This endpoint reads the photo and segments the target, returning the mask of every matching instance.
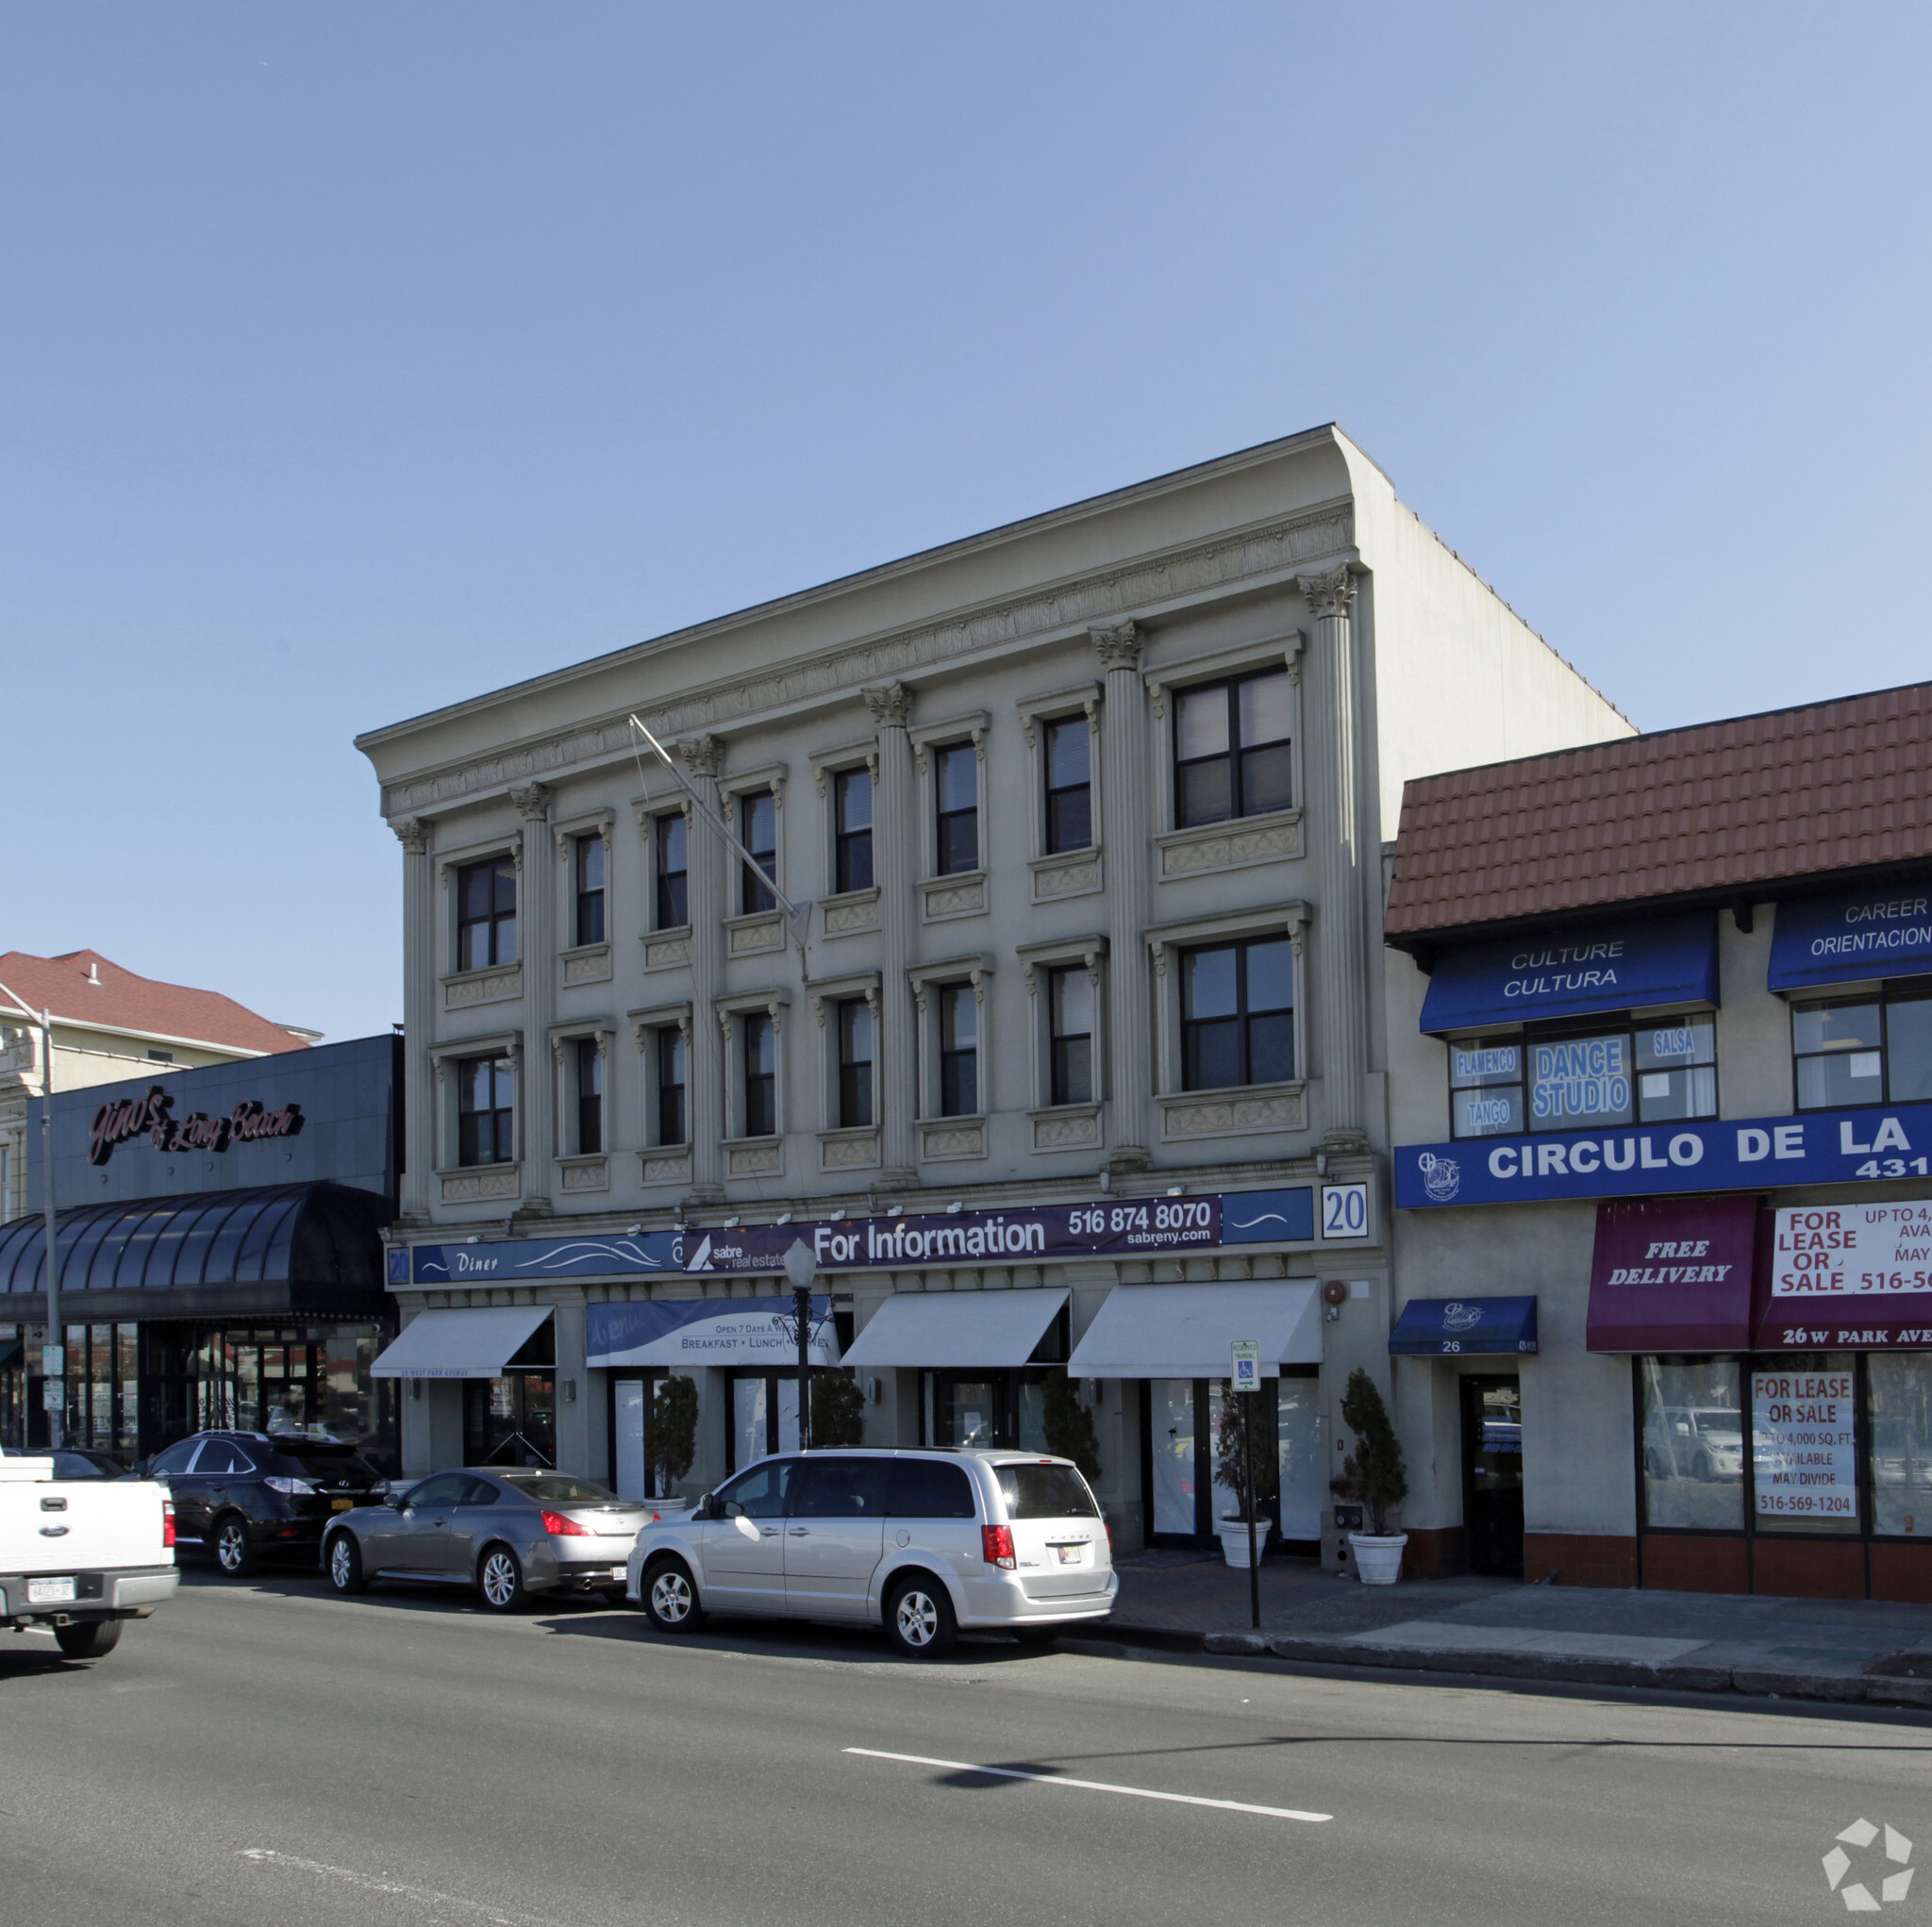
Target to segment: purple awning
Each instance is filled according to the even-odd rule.
[[[1615,1353],[1745,1352],[1751,1349],[1754,1272],[1759,1212],[1755,1197],[1602,1202],[1598,1213],[1587,1321],[1587,1347],[1592,1351]]]

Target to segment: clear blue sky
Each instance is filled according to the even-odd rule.
[[[400,1016],[399,857],[353,733],[800,586],[1332,418],[1380,461],[1407,503],[1644,728],[1896,683],[1932,673],[1924,628],[1932,12],[1921,6],[935,6],[37,5],[16,0],[0,14],[0,735],[12,805],[0,892],[0,949],[98,948],[137,972],[225,990],[273,1017],[354,1036]]]

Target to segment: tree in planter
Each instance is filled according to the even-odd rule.
[[[810,1395],[810,1443],[814,1448],[863,1445],[863,1389],[850,1373],[835,1369],[813,1371]]]
[[[1351,1373],[1341,1404],[1342,1423],[1356,1438],[1356,1450],[1345,1458],[1342,1473],[1331,1483],[1336,1495],[1365,1506],[1372,1536],[1388,1537],[1388,1512],[1407,1495],[1407,1473],[1400,1446],[1377,1387],[1365,1369],[1357,1368]]]
[[[1239,1517],[1245,1521],[1248,1487],[1247,1438],[1243,1424],[1243,1402],[1259,1399],[1261,1393],[1237,1393],[1230,1388],[1224,1395],[1215,1432],[1216,1482],[1235,1492]],[[1258,1411],[1253,1418],[1256,1523],[1264,1529],[1274,1511],[1279,1490],[1279,1459],[1274,1422],[1265,1422]]]
[[[1091,1413],[1078,1399],[1067,1371],[1060,1370],[1048,1372],[1043,1387],[1043,1433],[1049,1453],[1072,1460],[1091,1485],[1100,1478],[1102,1470]]]
[[[667,1496],[691,1470],[696,1456],[698,1397],[696,1383],[689,1377],[669,1376],[658,1385],[652,1404],[647,1439],[647,1462],[657,1492]]]

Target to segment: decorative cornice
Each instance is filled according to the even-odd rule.
[[[791,705],[844,693],[991,649],[1072,627],[1116,624],[1126,611],[1225,589],[1354,549],[1353,508],[1346,502],[1039,591],[925,628],[838,648],[759,675],[692,689],[643,715],[662,740],[712,729]],[[627,711],[386,787],[385,816],[454,806],[537,776],[630,756],[634,737]]]
[[[1297,576],[1297,586],[1306,598],[1312,614],[1318,618],[1345,618],[1349,613],[1349,606],[1357,590],[1352,567],[1345,563],[1333,571],[1312,575]]]
[[[540,782],[534,782],[527,785],[512,789],[508,791],[509,799],[525,821],[541,822],[547,819],[548,808],[554,793],[550,787]]]
[[[1137,623],[1130,620],[1115,626],[1090,626],[1089,635],[1106,671],[1138,669],[1144,639]]]
[[[427,853],[433,826],[426,820],[411,817],[392,823],[391,827],[400,841],[406,856],[420,856]]]
[[[895,680],[888,685],[863,688],[860,692],[875,724],[880,727],[907,728],[910,722],[913,705],[913,693],[901,682]]]
[[[704,734],[676,741],[675,747],[675,753],[691,773],[699,777],[716,779],[725,746],[716,735]]]

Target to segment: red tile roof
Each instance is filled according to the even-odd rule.
[[[0,1020],[12,1014],[12,1006],[23,1005],[35,1013],[46,1008],[58,1020],[267,1054],[306,1047],[306,1040],[222,994],[147,979],[125,970],[89,949],[48,959],[16,952],[0,954]],[[90,980],[91,969],[99,978],[98,984]]]
[[[1384,933],[1393,941],[1671,897],[1764,894],[1795,880],[1932,859],[1932,682],[1658,733],[1414,780],[1406,785]]]

